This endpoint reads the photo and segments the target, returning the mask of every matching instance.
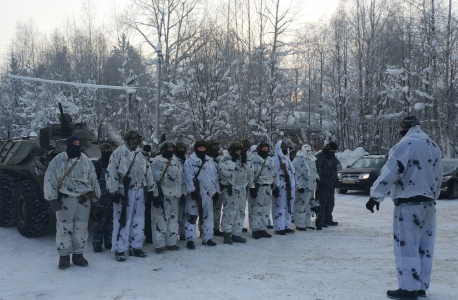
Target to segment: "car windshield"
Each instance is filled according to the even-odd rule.
[[[385,162],[386,162],[386,158],[362,158],[358,160],[350,167],[355,168],[382,168]]]
[[[458,165],[458,161],[442,161],[443,173],[446,174],[454,172],[457,169]]]

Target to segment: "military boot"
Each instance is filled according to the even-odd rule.
[[[147,256],[147,254],[141,249],[129,248],[129,256],[133,256],[143,258]]]
[[[224,232],[224,244],[228,244],[231,245],[232,243],[231,235],[233,235],[229,232],[228,234],[228,232]]]
[[[70,256],[68,255],[64,256],[60,256],[59,263],[58,267],[60,268],[58,269],[68,269],[66,268],[70,267]]]
[[[214,230],[214,236],[224,236],[224,233],[218,229]]]
[[[186,245],[187,249],[191,250],[195,250],[195,246],[194,241],[188,241]]]
[[[262,231],[259,231],[260,236],[266,238],[270,238],[273,236],[270,234],[265,230],[260,230]]]
[[[261,239],[260,231],[253,231],[252,233],[252,237],[255,239]]]
[[[93,250],[95,253],[99,253],[103,251],[103,249],[101,245],[95,245],[93,246]]]
[[[83,254],[75,254],[75,252],[72,256],[72,260],[73,264],[79,266],[83,267],[87,267],[88,266],[88,262],[83,256]]]
[[[387,295],[389,298],[403,300],[417,300],[417,291],[408,291],[403,289],[400,289],[396,290],[389,290],[387,291]]]
[[[117,252],[116,250],[115,255],[115,260],[119,262],[124,262],[126,260],[125,253],[123,252]]]
[[[235,236],[233,234],[231,238],[233,242],[240,243],[246,243],[247,241],[246,239],[240,236]]]

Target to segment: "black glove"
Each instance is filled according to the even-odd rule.
[[[304,193],[305,191],[305,189],[303,188],[299,188],[298,191],[300,193]]]
[[[219,198],[219,194],[217,193],[215,193],[212,197],[213,202],[216,202]]]
[[[240,156],[240,155],[236,153],[232,153],[231,156],[231,160],[234,162],[236,162]]]
[[[152,202],[154,198],[154,194],[153,191],[148,191],[147,194],[147,198],[150,204]]]
[[[111,199],[113,203],[117,204],[121,203],[121,197],[123,196],[118,193],[113,193],[115,194],[111,194]]]
[[[241,160],[242,164],[248,163],[247,162],[247,153],[244,151],[242,151],[241,156]]]
[[[180,206],[184,206],[185,204],[186,197],[183,193],[180,198],[179,206],[180,204]]]
[[[320,207],[319,206],[315,206],[311,208],[311,211],[315,213],[316,214],[320,213]]]
[[[153,197],[152,198],[152,203],[155,208],[159,208],[161,205],[162,200],[161,199],[159,196],[155,196]]]
[[[90,218],[92,221],[99,222],[99,223],[103,221],[103,217],[104,217],[103,211],[99,210],[99,206],[98,202],[91,202],[91,205]]]
[[[251,198],[257,198],[257,189],[255,188],[250,188],[250,192]]]
[[[279,197],[280,191],[278,186],[277,186],[272,190],[272,194],[275,198]]]
[[[191,192],[191,197],[192,199],[197,201],[198,199],[198,195],[196,191],[192,191],[194,192]]]
[[[366,208],[373,213],[374,213],[374,205],[376,208],[378,212],[380,203],[376,201],[375,201],[371,196],[366,204]]]
[[[56,212],[59,210],[60,210],[60,204],[57,199],[54,199],[50,201],[50,205],[51,211]]]

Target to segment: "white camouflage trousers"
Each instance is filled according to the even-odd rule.
[[[126,252],[130,247],[136,249],[141,249],[143,246],[145,212],[144,188],[132,189],[128,190],[128,204],[126,212],[126,226],[119,231],[120,226],[119,221],[122,209],[122,204],[113,203],[113,223],[112,246],[111,252]],[[124,195],[124,189],[120,188],[118,192]],[[118,230],[119,232],[119,239],[118,236]]]
[[[394,244],[394,250],[399,288],[411,291],[420,290],[428,290],[431,276],[435,237],[436,233],[436,215],[434,201],[429,201],[416,204],[402,204],[395,206],[393,222]]]
[[[56,242],[59,255],[64,256],[72,254],[83,254],[87,246],[88,232],[88,223],[91,206],[91,202],[87,201],[83,204],[79,204],[77,197],[69,196],[66,198],[62,198],[60,209],[56,213]]]
[[[303,193],[301,193],[296,190],[296,193],[294,209],[294,216],[295,224],[296,228],[306,228],[311,226],[311,207],[310,200],[313,195],[313,191],[306,191]]]
[[[249,216],[250,227],[253,232],[256,231],[266,230],[268,225],[271,208],[272,200],[271,190],[272,190],[270,185],[268,186],[259,186],[257,193],[257,198],[250,198],[249,203],[250,203]]]
[[[274,230],[277,231],[289,229],[291,224],[291,220],[295,217],[293,215],[294,213],[294,192],[290,193],[293,195],[293,199],[290,200],[290,208],[288,211],[287,193],[285,189],[280,188],[280,194],[278,198],[273,197],[272,210],[272,214],[274,226]]]
[[[174,197],[164,197],[163,204],[164,202],[164,209],[160,208],[162,207],[157,208],[152,205],[152,223],[153,243],[156,248],[161,248],[167,246],[171,246],[176,245],[177,241],[179,227],[178,222],[178,209],[180,198]]]
[[[232,195],[228,195],[226,189],[223,189],[223,193],[224,195],[223,199],[224,203],[222,219],[221,224],[221,229],[223,232],[230,233],[235,236],[241,236],[245,218],[245,212],[247,195],[246,194],[246,189],[239,190],[235,189],[232,189]]]
[[[201,226],[202,235],[201,237],[203,242],[207,241],[213,237],[213,228],[214,224],[213,213],[213,202],[211,197],[207,195],[202,196],[203,219],[203,223]],[[197,201],[189,197],[186,202],[186,212],[188,216],[188,219],[185,224],[185,235],[186,241],[194,240],[196,237],[196,227],[197,217],[199,216],[198,209],[198,205]],[[193,218],[193,223],[188,222]]]

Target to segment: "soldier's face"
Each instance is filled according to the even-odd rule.
[[[239,155],[241,155],[242,150],[236,150],[235,153]]]
[[[204,146],[200,146],[196,149],[198,149],[198,151],[205,152],[206,151],[206,147]]]
[[[269,150],[269,148],[267,147],[263,147],[262,146],[261,151],[265,151],[268,152]]]
[[[183,147],[181,147],[176,150],[178,151],[180,151],[183,152],[187,150]]]
[[[168,146],[167,151],[169,151],[173,152],[174,148],[175,147],[169,147]]]
[[[80,141],[77,140],[72,143],[72,144],[76,146],[80,146]]]

